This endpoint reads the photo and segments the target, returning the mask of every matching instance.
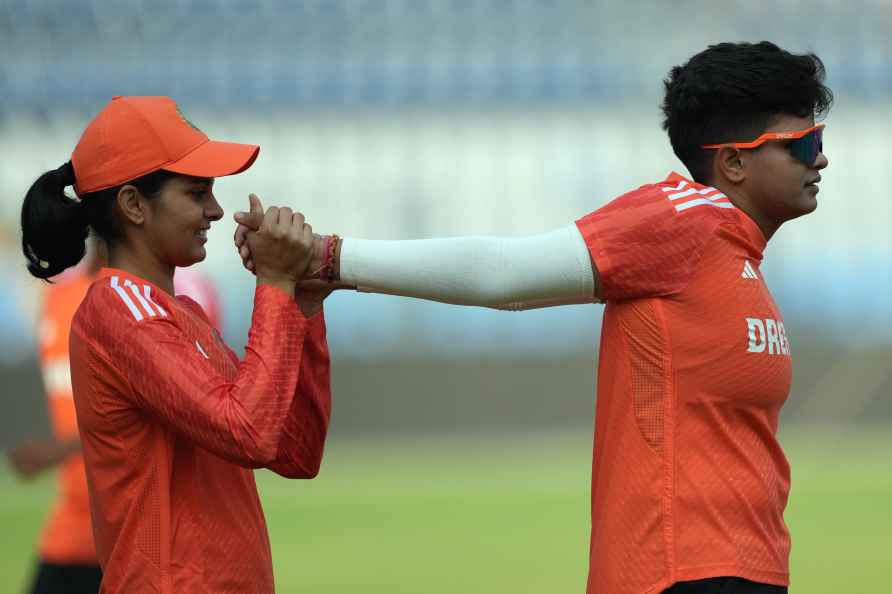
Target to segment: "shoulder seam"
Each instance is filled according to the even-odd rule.
[[[137,285],[126,278],[122,283],[118,275],[109,277],[109,286],[124,304],[137,322],[156,317],[168,317],[166,310],[153,299],[151,292],[151,286],[147,284]]]
[[[678,184],[673,186],[662,186],[661,189],[672,204],[676,212],[680,213],[692,208],[700,206],[710,206],[723,209],[732,209],[736,208],[727,196],[715,188],[708,186],[699,189],[685,180],[680,180]]]

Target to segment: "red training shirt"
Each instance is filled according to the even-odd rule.
[[[71,330],[71,368],[75,403],[85,459],[97,553],[104,572],[101,593],[272,593],[274,589],[270,548],[263,514],[251,469],[264,467],[291,478],[311,478],[318,472],[330,413],[329,359],[322,314],[306,320],[289,294],[263,284],[256,289],[252,325],[243,362],[224,343],[199,306],[187,297],[173,297],[144,280],[120,270],[104,269],[76,313]]]
[[[787,585],[790,541],[783,517],[790,485],[789,466],[776,436],[780,409],[788,396],[791,380],[791,356],[782,318],[759,271],[766,240],[757,225],[715,188],[705,187],[673,174],[667,180],[631,191],[576,222],[600,275],[606,305],[601,339],[593,468],[589,594],[656,594],[676,582],[722,576],[735,576],[767,584]]]

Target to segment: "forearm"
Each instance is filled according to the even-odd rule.
[[[259,286],[255,298],[255,307],[244,360],[239,363],[236,376],[230,379],[219,373],[209,360],[199,352],[194,344],[177,331],[165,326],[160,321],[147,323],[136,340],[122,341],[116,351],[132,370],[128,378],[134,389],[135,404],[205,449],[242,466],[255,467],[265,466],[275,459],[288,411],[291,407],[299,377],[306,322],[290,296],[274,288]],[[170,360],[177,361],[175,373],[170,373]]]
[[[300,374],[294,398],[286,419],[276,458],[269,468],[280,475],[290,478],[312,478],[317,475],[321,464],[331,411],[330,360],[324,318],[321,313],[309,320],[300,367]]]
[[[44,471],[59,465],[72,455],[78,453],[81,448],[80,441],[76,436],[62,440],[50,439],[43,441],[29,441],[8,451],[7,456],[10,463],[17,474],[24,478],[30,478]]]
[[[595,276],[587,249],[575,226],[568,226],[546,234],[522,238],[466,237],[404,241],[380,241],[346,238],[342,241],[337,261],[337,272],[341,283],[356,286],[358,290],[408,296],[456,304],[511,309],[590,302],[595,299]]]

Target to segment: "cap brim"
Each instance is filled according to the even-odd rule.
[[[205,177],[212,178],[238,174],[249,168],[255,161],[259,153],[260,147],[256,145],[222,142],[210,140],[175,162],[161,168],[176,173],[197,177]]]

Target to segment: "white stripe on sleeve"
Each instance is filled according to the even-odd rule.
[[[111,276],[111,286],[126,305],[136,320],[139,321],[143,320],[145,316],[141,313],[124,289],[119,284],[118,276]]]
[[[130,288],[131,291],[137,299],[142,307],[143,307],[150,317],[154,317],[157,315],[155,311],[149,303],[143,296],[140,292],[138,287],[128,279],[129,280],[125,280],[125,286]]]
[[[148,285],[143,285],[143,290],[145,298],[159,311],[160,315],[165,317],[169,315],[167,313],[151,296],[151,287]]]

